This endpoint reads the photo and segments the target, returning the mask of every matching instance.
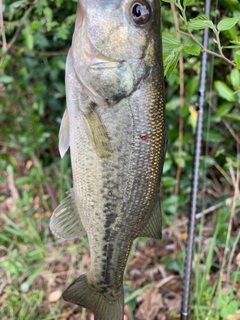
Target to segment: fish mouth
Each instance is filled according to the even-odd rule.
[[[74,69],[77,77],[84,90],[93,102],[97,104],[97,105],[106,106],[112,105],[128,95],[136,88],[145,71],[145,65],[144,58],[139,58],[126,60],[120,59],[113,59],[101,53],[93,44],[87,33],[86,17],[81,22],[81,27],[74,32],[72,47],[73,63]]]
[[[89,81],[92,72],[96,72],[98,70],[111,70],[119,68],[122,62],[121,60],[116,59],[112,60],[108,57],[102,54],[93,44],[86,31],[86,20],[83,15],[81,22],[79,22],[80,27],[75,29],[73,37],[72,48],[73,64],[76,75],[84,90],[94,103],[98,105],[106,105],[106,100],[98,93],[93,84],[93,81]]]

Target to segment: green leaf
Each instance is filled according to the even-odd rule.
[[[172,3],[176,4],[176,0],[162,0],[163,2]]]
[[[193,20],[189,22],[189,29],[194,30],[199,30],[207,28],[214,29],[214,25],[213,25],[212,21],[208,20]]]
[[[24,176],[22,177],[18,177],[20,178],[16,179],[16,186],[18,186],[18,187],[23,185],[25,184],[29,184],[33,183],[33,181],[32,177],[28,176]]]
[[[227,114],[223,116],[225,117],[223,118],[227,118],[227,119],[235,121],[240,122],[240,115],[234,114]]]
[[[171,51],[175,49],[181,48],[181,42],[174,38],[165,36],[162,36],[162,42],[163,48],[163,52],[170,51]]]
[[[166,268],[169,270],[175,271],[179,273],[181,277],[183,277],[184,271],[184,266],[182,262],[175,261],[171,261],[166,264]]]
[[[239,90],[240,86],[240,70],[234,69],[233,69],[230,74],[230,80],[232,85],[234,89],[235,90]]]
[[[184,0],[183,3],[183,4],[185,7],[188,6],[193,5],[195,2],[195,0]]]
[[[208,131],[210,132],[204,131],[203,132],[203,140],[206,141],[213,143],[223,142],[222,141],[223,138],[222,135],[212,130]]]
[[[237,24],[240,19],[240,16],[235,16],[237,17],[229,18],[225,18],[218,23],[217,27],[219,31],[223,31],[231,29],[231,28]]]
[[[33,21],[30,26],[30,29],[33,30],[37,30],[44,24],[40,21]]]
[[[231,102],[235,101],[235,98],[233,92],[224,82],[220,81],[215,81],[214,86],[215,89],[220,97],[226,100]]]
[[[13,77],[5,75],[0,75],[0,82],[8,84],[6,83],[9,83],[13,81]]]
[[[227,114],[228,114],[232,107],[232,103],[226,102],[220,106],[217,110],[214,115],[214,117],[220,118],[226,115]]]
[[[23,0],[19,1],[14,1],[9,7],[9,11],[12,12],[16,9],[23,5],[24,5],[25,1],[26,0]]]
[[[237,301],[231,301],[228,305],[223,308],[221,312],[221,316],[225,319],[230,315],[232,315],[236,314],[237,310],[238,310],[239,302]]]
[[[8,54],[7,54],[2,57],[1,66],[2,70],[3,70],[8,67],[9,63],[11,60],[11,56]]]
[[[50,21],[52,21],[53,15],[52,9],[50,7],[46,7],[44,10],[44,14],[46,18]]]
[[[26,27],[23,31],[23,35],[27,49],[32,50],[34,45],[34,38],[29,28],[30,27]]]
[[[234,60],[232,61],[236,63],[236,66],[239,70],[240,68],[240,57],[238,57]]]
[[[129,303],[130,301],[134,299],[138,296],[146,289],[152,286],[152,284],[148,284],[143,287],[137,290],[136,290],[128,296],[125,299],[125,303]]]
[[[183,48],[183,50],[187,53],[192,55],[197,56],[201,53],[201,50],[200,46],[196,45],[185,45]]]
[[[193,19],[190,19],[190,21],[194,21],[199,20],[205,21],[209,20],[209,17],[206,15],[202,14],[200,15],[199,15]]]
[[[178,51],[168,54],[167,56],[164,60],[164,74],[168,79],[174,71],[176,67],[179,60],[180,54],[180,52]]]
[[[55,21],[51,21],[53,22],[49,22],[47,25],[47,31],[50,31],[55,27],[59,25],[59,23]]]

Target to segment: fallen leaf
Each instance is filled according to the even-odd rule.
[[[182,240],[187,240],[188,236],[189,235],[185,232],[182,232],[181,235]]]
[[[154,320],[158,314],[160,309],[163,307],[162,299],[162,295],[161,295],[156,287],[151,287],[147,289],[140,295],[142,300],[143,301],[138,310],[136,316],[137,319],[146,320]]]
[[[48,301],[53,302],[54,302],[60,299],[60,298],[62,294],[62,292],[58,291],[53,291],[53,292],[49,294],[48,299]]]
[[[240,309],[239,311],[238,309],[237,314],[233,315],[228,315],[226,319],[224,320],[239,320],[240,318]]]
[[[26,162],[26,166],[25,166],[28,171],[32,166],[32,162],[33,161],[29,160]]]
[[[87,253],[83,255],[82,260],[82,264],[83,268],[88,268],[90,265],[90,255]]]
[[[237,254],[239,255],[237,255],[235,260],[237,265],[238,265],[239,268],[240,266],[240,253]]]
[[[67,271],[69,268],[69,266],[65,263],[57,263],[54,267],[54,268],[53,272],[55,273],[59,273]]]

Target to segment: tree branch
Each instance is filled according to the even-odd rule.
[[[26,48],[14,45],[13,44],[12,48],[17,50],[21,50],[28,53],[34,53],[35,55],[42,56],[54,56],[67,55],[69,48],[65,49],[67,50],[57,51],[44,51],[34,50],[30,50]],[[0,43],[1,44],[3,45],[3,43],[1,40]]]
[[[3,51],[4,53],[7,49],[7,44],[5,30],[3,20],[3,13],[2,4],[2,0],[0,0],[0,26],[2,38]]]
[[[217,53],[213,51],[209,50],[202,45],[194,36],[192,33],[188,33],[178,30],[176,31],[179,32],[179,33],[189,37],[190,38],[201,47],[202,50],[207,53],[215,56],[224,60],[229,64],[234,67],[236,67],[236,64],[235,64],[230,60],[223,55]]]
[[[39,0],[37,0],[33,2],[31,6],[27,9],[20,21],[16,30],[15,33],[10,41],[7,45],[5,52],[5,53],[10,50],[10,49],[14,44],[16,41],[20,31],[23,24],[27,18],[28,16],[34,8],[38,1]]]

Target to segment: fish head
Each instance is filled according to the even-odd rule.
[[[100,101],[110,104],[116,102],[132,92],[149,71],[149,67],[153,66],[156,59],[154,48],[156,42],[160,42],[159,10],[159,0],[80,0],[78,4],[78,8],[72,47],[74,66],[77,75],[84,88],[96,103]]]

